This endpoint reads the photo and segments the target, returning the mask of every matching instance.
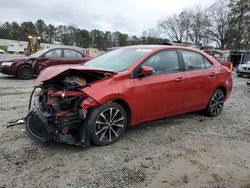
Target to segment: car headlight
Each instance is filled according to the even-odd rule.
[[[14,63],[12,62],[2,62],[2,64],[0,65],[6,66],[10,66]]]

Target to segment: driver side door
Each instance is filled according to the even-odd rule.
[[[35,72],[39,73],[42,70],[50,66],[57,65],[61,64],[62,58],[62,49],[53,49],[51,50],[46,53],[40,58],[38,60],[36,66],[37,64],[37,71]]]
[[[157,53],[148,58],[142,65],[152,67],[155,71],[154,73],[148,76],[142,77],[138,77],[134,78],[134,89],[132,102],[135,110],[138,121],[139,122],[156,119],[172,115],[181,113],[183,111],[184,99],[185,77],[184,73],[181,70],[181,68],[178,54],[176,50],[166,50]]]

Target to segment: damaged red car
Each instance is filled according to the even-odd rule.
[[[28,132],[35,138],[43,142],[47,142],[52,140],[65,143],[77,145],[87,146],[92,142],[98,145],[106,145],[115,142],[124,132],[127,127],[136,125],[140,123],[150,121],[188,112],[204,110],[208,116],[218,116],[222,111],[224,103],[229,96],[232,88],[232,77],[231,69],[222,65],[202,51],[177,46],[155,45],[142,45],[121,48],[110,52],[89,61],[83,65],[70,65],[49,67],[41,72],[36,81],[42,83],[35,88],[41,88],[34,98],[34,104],[29,113],[26,119],[26,127]]]
[[[14,59],[2,62],[0,62],[0,73],[8,75],[12,75],[15,76],[20,79],[31,79],[35,76],[33,75],[38,75],[42,70],[50,66],[66,64],[79,64],[84,63],[93,58],[77,50],[69,48],[61,47],[60,48],[56,47],[57,48],[46,48],[39,51],[29,56],[21,57]]]

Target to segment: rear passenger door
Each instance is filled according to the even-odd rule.
[[[205,108],[212,92],[215,87],[216,81],[215,83],[216,71],[212,65],[213,65],[205,56],[198,52],[193,51],[189,50],[182,50],[181,52],[184,65],[185,72],[186,84],[184,100],[184,110],[186,111],[190,111],[199,110]]]
[[[63,52],[63,64],[78,64],[83,63],[83,59],[82,55],[78,52],[74,50],[68,49],[64,49]]]

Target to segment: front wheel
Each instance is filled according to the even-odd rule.
[[[17,77],[20,79],[25,79],[23,80],[32,79],[34,75],[34,73],[32,67],[29,65],[20,65],[22,66],[18,67],[17,72]]]
[[[88,120],[88,123],[90,123],[90,135],[93,142],[98,145],[108,145],[114,143],[124,132],[126,128],[128,122],[127,121],[127,116],[126,112],[122,106],[114,102],[110,102],[96,108],[90,112],[90,116]]]
[[[218,116],[222,111],[224,104],[225,95],[223,91],[220,89],[216,89],[218,90],[215,90],[210,99],[205,111],[208,116],[213,117]]]

